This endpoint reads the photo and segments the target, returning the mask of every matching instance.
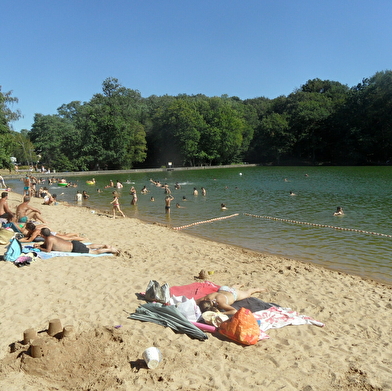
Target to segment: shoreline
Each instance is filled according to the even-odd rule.
[[[392,284],[382,279],[378,279],[373,276],[367,274],[366,272],[362,273],[357,273],[349,272],[338,266],[331,265],[331,266],[321,264],[313,261],[314,260],[303,259],[299,257],[294,258],[289,254],[277,254],[264,251],[255,250],[249,247],[215,239],[212,239],[202,234],[191,233],[181,229],[181,232],[189,236],[212,242],[234,247],[240,250],[244,250],[267,256],[288,259],[294,260],[306,264],[327,269],[328,270],[346,274],[351,276],[355,276],[365,280],[373,281],[373,282],[387,286],[392,286]],[[67,203],[67,201],[58,201],[59,203],[67,206],[71,206],[79,208],[84,208],[96,211],[110,218],[112,215],[110,210],[100,209],[90,206]],[[164,223],[161,223],[140,217],[128,217],[126,218],[134,219],[145,224],[150,224],[162,226],[170,230],[176,230],[177,228]],[[37,200],[39,206],[41,200],[38,198],[33,198],[32,203]],[[22,200],[22,194],[13,191],[14,194],[18,194]],[[100,174],[107,174],[108,171],[101,171]],[[84,173],[74,173],[78,175],[84,175]],[[234,167],[232,166],[227,166],[226,168]],[[221,168],[219,167],[209,167],[212,168]],[[252,167],[257,165],[248,165]],[[196,167],[191,169],[197,169]]]
[[[32,206],[39,208],[53,230],[83,233],[88,241],[113,245],[122,249],[121,256],[85,257],[59,257],[34,261],[30,266],[19,268],[9,262],[0,262],[0,308],[2,315],[0,341],[0,388],[15,390],[26,388],[32,391],[89,389],[100,390],[156,389],[173,391],[178,389],[210,391],[219,389],[266,390],[288,389],[295,390],[390,390],[392,386],[390,371],[392,356],[388,342],[391,334],[392,314],[392,287],[369,280],[291,259],[264,254],[194,236],[156,224],[145,223],[135,218],[110,218],[100,213],[93,213],[86,207],[78,208],[62,204],[51,206],[40,205],[39,199],[33,199]],[[269,292],[255,295],[264,301],[290,308],[324,323],[322,328],[311,325],[292,326],[268,330],[270,338],[245,348],[214,333],[203,343],[153,323],[136,321],[128,318],[142,302],[137,299],[136,293],[145,291],[148,282],[153,279],[174,286],[192,284],[201,269],[213,271],[208,280],[219,285],[243,284],[246,288],[265,287]],[[25,329],[46,330],[49,320],[59,318],[63,325],[73,325],[77,335],[76,341],[52,343],[54,349],[45,358],[37,359],[21,354],[22,349],[10,354],[10,345],[22,339]],[[156,370],[148,370],[141,359],[142,352],[149,346],[157,346],[161,351],[164,359]],[[11,192],[9,204],[14,208],[23,196]],[[375,322],[374,315],[381,312],[382,316]],[[90,362],[86,368],[86,354]]]
[[[43,177],[52,176],[69,176],[73,177],[78,176],[88,176],[113,174],[117,174],[159,172],[175,171],[202,170],[216,169],[227,168],[225,169],[234,168],[240,168],[253,167],[260,166],[257,164],[232,164],[234,165],[211,166],[178,167],[168,168],[164,167],[158,168],[145,168],[137,169],[115,170],[96,170],[88,171],[54,172],[47,173],[37,172],[32,172],[28,170],[21,170],[17,173],[9,174],[4,173],[3,175],[4,179],[18,179],[25,175],[29,173],[35,176],[45,176]]]

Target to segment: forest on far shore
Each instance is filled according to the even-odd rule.
[[[60,171],[111,169],[149,168],[166,166],[170,162],[175,166],[223,165],[239,163],[276,164],[310,164],[353,165],[390,164],[392,153],[392,71],[382,71],[352,87],[334,81],[315,79],[309,80],[287,96],[280,96],[273,99],[262,97],[242,100],[235,96],[210,97],[200,94],[195,95],[157,96],[142,97],[140,92],[123,86],[114,78],[108,78],[102,82],[102,91],[96,94],[87,102],[76,101],[65,103],[52,115],[35,114],[32,128],[16,132],[12,130],[12,122],[20,118],[21,113],[9,107],[19,100],[11,95],[13,91],[0,93],[0,168],[12,168],[11,156],[21,165],[40,165]]]

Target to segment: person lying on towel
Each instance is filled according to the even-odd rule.
[[[244,285],[235,285],[231,287],[227,286],[221,286],[218,291],[209,294],[195,301],[200,308],[201,312],[210,311],[219,311],[227,315],[231,315],[236,313],[238,310],[231,306],[234,302],[248,298],[253,294],[261,292],[266,292],[267,290],[263,288],[255,288],[244,291],[238,290]]]
[[[42,251],[46,252],[55,251],[65,252],[84,253],[96,254],[111,253],[118,255],[120,254],[120,251],[114,247],[102,244],[92,244],[86,245],[78,241],[74,240],[68,241],[53,235],[52,234],[49,228],[42,228],[40,232],[42,237],[44,238],[44,243],[40,244],[36,243],[33,247],[38,248]]]

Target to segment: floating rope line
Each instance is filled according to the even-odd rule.
[[[237,213],[231,215],[217,218],[213,218],[208,220],[196,222],[186,225],[178,227],[172,227],[172,229],[176,230],[180,230],[186,228],[194,226],[201,224],[208,223],[212,222],[226,219],[234,217],[240,215]]]
[[[294,220],[278,218],[274,217],[267,216],[263,216],[255,215],[247,213],[244,213],[244,215],[257,218],[262,218],[267,219],[292,223],[297,224],[308,225],[326,228],[330,228],[338,230],[349,231],[368,234],[386,237],[392,238],[392,235],[385,234],[355,229],[339,227],[328,225],[311,223],[307,222],[303,222]]]

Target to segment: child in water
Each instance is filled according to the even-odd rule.
[[[116,216],[116,211],[117,211],[124,217],[125,217],[124,213],[121,211],[119,201],[119,197],[117,192],[115,191],[112,192],[113,196],[113,200],[111,203],[113,206],[113,216],[114,220]]]

